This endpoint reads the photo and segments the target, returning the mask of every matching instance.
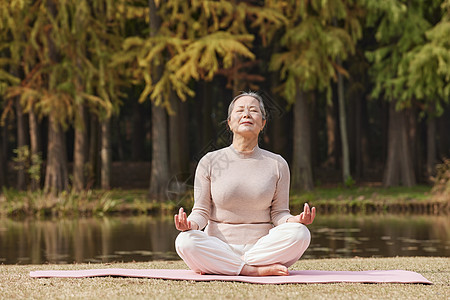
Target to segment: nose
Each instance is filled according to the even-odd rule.
[[[245,108],[243,113],[243,117],[248,117],[246,118],[250,117],[250,109],[249,108]]]

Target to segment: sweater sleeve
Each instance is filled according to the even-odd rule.
[[[290,178],[290,174],[289,167],[286,161],[281,157],[279,157],[278,166],[278,179],[275,193],[272,201],[271,212],[271,219],[272,223],[276,226],[286,222],[287,219],[292,216],[289,209],[289,200]]]
[[[188,221],[193,221],[199,226],[199,230],[203,229],[207,224],[209,219],[211,208],[211,178],[210,174],[211,170],[208,155],[205,155],[199,162],[196,171],[194,181],[194,205],[191,213],[188,218]]]

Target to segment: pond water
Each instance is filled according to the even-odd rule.
[[[172,218],[159,218],[144,216],[137,217],[121,217],[51,220],[22,220],[0,219],[0,264],[82,263],[147,261],[156,260],[174,260],[179,259],[174,249],[174,240],[178,233],[174,227]],[[419,256],[439,256],[450,257],[450,216],[426,216],[370,215],[361,216],[349,215],[326,215],[317,217],[313,225],[309,226],[312,236],[311,246],[302,258],[371,257]]]

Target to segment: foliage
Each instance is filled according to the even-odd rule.
[[[329,100],[331,96],[331,89],[330,80],[337,80],[337,73],[348,75],[345,69],[336,63],[337,58],[344,60],[355,51],[355,41],[360,38],[362,33],[359,18],[363,13],[357,1],[324,1],[294,2],[286,1],[283,11],[288,16],[289,22],[281,42],[284,49],[280,52],[273,55],[270,66],[271,70],[280,71],[280,75],[285,81],[281,88],[282,93],[291,104],[295,101],[295,95],[299,89],[303,91],[320,90],[325,90]]]
[[[432,193],[436,196],[434,197],[444,200],[450,201],[450,158],[445,158],[442,163],[436,166],[436,175],[433,179],[434,185],[432,189]]]
[[[16,163],[15,170],[23,170],[27,172],[31,180],[36,181],[34,182],[39,182],[41,178],[41,170],[43,161],[41,154],[31,154],[28,144],[17,149],[12,150],[17,155],[12,159]]]
[[[443,103],[449,103],[450,95],[450,0],[446,0],[441,4],[443,18],[433,27],[425,32],[426,41],[423,45],[418,46],[406,55],[406,61],[408,61],[408,65],[399,69],[399,77],[405,77],[405,93],[406,97],[414,97],[422,101],[424,106],[423,110],[429,112],[436,111],[436,115],[440,115],[444,112]]]
[[[355,180],[350,176],[348,177],[347,177],[344,183],[347,188],[352,188],[355,184]]]
[[[79,106],[85,106],[102,119],[122,110],[122,100],[129,108],[136,100],[131,93],[125,96],[122,92],[125,85],[128,91],[139,90],[139,101],[151,100],[169,108],[167,96],[174,92],[183,100],[193,97],[198,81],[209,81],[223,74],[228,78],[227,88],[258,88],[257,83],[275,84],[265,78],[269,73],[264,60],[270,60],[270,69],[278,73],[270,79],[277,83],[280,75],[282,82],[279,90],[291,104],[298,90],[309,91],[325,91],[330,98],[333,82],[339,74],[347,75],[347,63],[352,53],[365,51],[372,65],[373,96],[396,101],[399,108],[415,105],[426,113],[441,114],[450,99],[450,0],[387,0],[383,1],[345,0],[319,0],[303,1],[285,0],[245,1],[155,0],[161,23],[159,31],[150,37],[150,9],[148,0],[0,0],[0,108],[3,120],[7,115],[14,119],[15,102],[19,99],[25,113],[34,111],[42,118],[51,117],[68,126],[77,126],[77,113]],[[369,40],[373,30],[377,45],[355,44],[361,36],[363,22]],[[28,171],[38,176],[40,161],[28,158]],[[219,80],[214,85],[214,94],[221,93],[226,89]],[[5,153],[14,148],[15,139],[10,135]],[[371,86],[360,87],[365,94]],[[219,98],[217,111],[224,105]],[[156,74],[155,68],[160,68],[163,74]],[[13,127],[5,129],[9,135]]]
[[[422,100],[425,108],[430,106],[435,107],[438,113],[442,112],[441,100],[448,101],[450,58],[448,48],[448,17],[444,16],[442,20],[435,26],[437,12],[440,8],[442,1],[411,1],[392,0],[383,2],[373,1],[367,1],[368,12],[367,25],[376,28],[375,36],[378,42],[378,46],[375,50],[367,52],[367,57],[372,63],[372,75],[375,86],[371,94],[375,97],[383,96],[387,101],[397,100],[396,105],[397,109],[411,106],[416,99]],[[443,3],[442,8],[446,7]]]
[[[263,7],[242,2],[235,6],[227,1],[192,1],[170,0],[161,2],[158,12],[162,20],[159,31],[153,36],[131,36],[124,40],[122,51],[115,55],[111,66],[126,65],[128,75],[136,84],[144,79],[145,87],[140,95],[139,102],[145,101],[148,97],[158,105],[162,104],[169,108],[169,98],[171,91],[175,91],[180,99],[185,100],[187,96],[193,96],[194,92],[190,87],[190,82],[202,80],[210,81],[219,71],[231,68],[239,57],[252,60],[256,57],[250,50],[254,37],[248,30],[246,23],[250,19],[250,28],[259,28],[259,32],[264,38],[264,42],[272,39],[276,30],[285,22],[285,17],[278,11],[270,7]],[[162,76],[154,71],[156,67],[162,67]],[[135,15],[141,19],[147,16]]]
[[[121,40],[119,19],[114,19],[115,4],[108,0],[82,1],[65,0],[61,1],[10,1],[2,0],[0,4],[1,8],[1,34],[0,47],[7,55],[3,62],[20,74],[20,84],[18,78],[9,79],[10,87],[5,90],[5,99],[12,99],[19,97],[25,112],[34,109],[41,117],[51,115],[61,124],[71,123],[75,116],[75,107],[85,102],[95,112],[108,115],[118,108],[119,100],[119,79],[118,69],[109,67],[108,62],[113,52],[120,46]]]

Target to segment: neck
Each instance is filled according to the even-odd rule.
[[[233,138],[233,145],[234,149],[240,152],[244,152],[251,151],[258,145],[258,139],[257,137],[249,139],[241,136],[234,135]]]

